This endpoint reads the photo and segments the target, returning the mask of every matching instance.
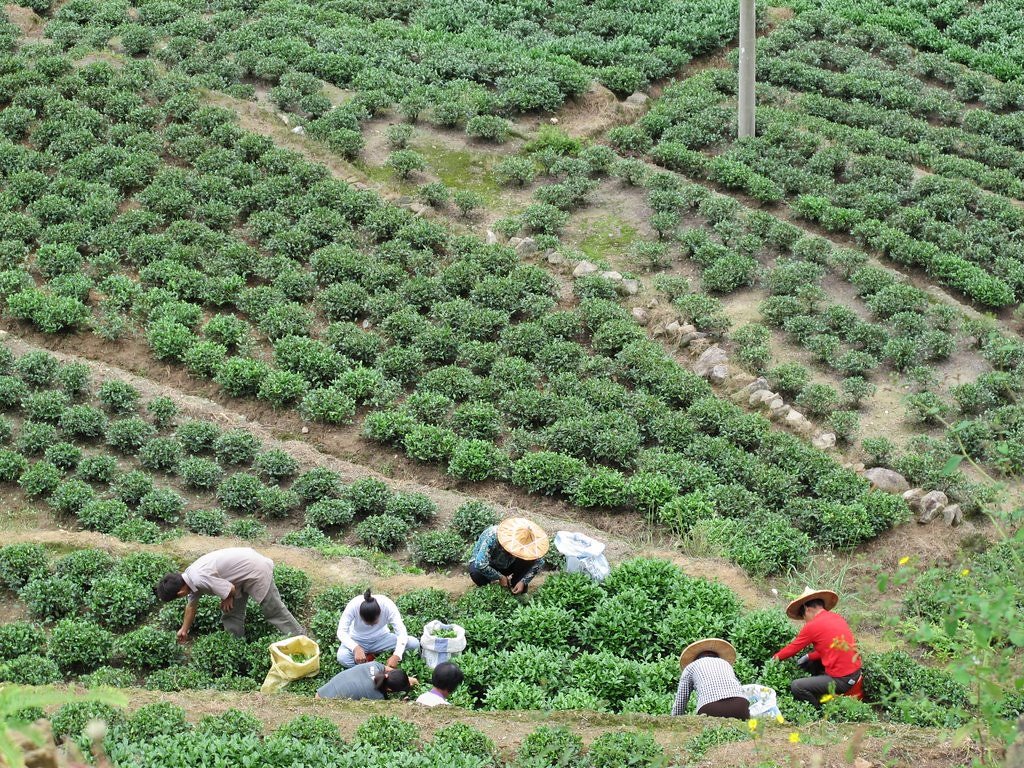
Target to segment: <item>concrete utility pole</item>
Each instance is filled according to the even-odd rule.
[[[740,0],[739,41],[739,77],[738,136],[742,138],[755,136],[755,64],[756,46],[755,23],[755,0]]]

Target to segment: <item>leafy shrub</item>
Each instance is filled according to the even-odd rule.
[[[78,520],[85,528],[103,533],[111,533],[119,526],[126,522],[132,517],[132,513],[124,502],[117,500],[98,499],[88,503],[78,512]]]
[[[241,514],[254,515],[261,511],[263,495],[266,488],[258,478],[251,474],[243,472],[239,472],[226,478],[217,489],[217,501],[224,509]]]
[[[60,470],[49,461],[38,461],[28,467],[20,476],[18,484],[29,499],[50,495],[60,483],[62,476]]]
[[[39,422],[26,421],[22,423],[21,429],[15,444],[16,449],[25,456],[30,456],[43,454],[47,448],[57,443],[57,432],[53,425]]]
[[[81,449],[71,443],[65,442],[59,442],[48,447],[44,453],[44,459],[63,471],[67,471],[75,469],[81,459],[82,453]]]
[[[49,658],[55,662],[62,671],[80,673],[89,672],[109,662],[113,645],[113,635],[94,622],[87,619],[78,619],[66,618],[57,623],[50,635],[48,653]]]
[[[0,664],[0,681],[24,685],[48,685],[60,682],[64,679],[60,669],[54,661],[45,657],[27,654],[17,657],[5,663]]]
[[[505,473],[508,461],[507,455],[489,440],[466,439],[456,442],[448,464],[447,472],[455,478],[477,482],[500,477]]]
[[[240,356],[234,356],[225,360],[217,369],[214,380],[229,395],[233,397],[255,396],[270,369],[267,363],[262,361]]]
[[[300,475],[295,481],[292,487],[306,503],[311,503],[329,498],[340,498],[343,494],[343,488],[339,474],[331,470],[321,467],[316,467]]]
[[[51,390],[44,390],[28,394],[21,402],[21,407],[27,419],[37,421],[54,423],[59,422],[65,410],[70,404],[70,397],[61,391]]]
[[[228,526],[228,533],[241,539],[249,541],[253,541],[263,539],[267,537],[268,530],[266,525],[257,520],[249,519],[239,519],[231,522]]]
[[[212,442],[212,449],[218,461],[223,465],[248,465],[253,461],[261,446],[259,440],[247,430],[241,429],[234,429],[219,434]]]
[[[103,687],[109,687],[126,688],[135,685],[136,681],[135,675],[125,669],[108,666],[101,666],[93,672],[79,677],[79,683],[87,689]]]
[[[111,412],[117,414],[125,414],[135,412],[141,394],[133,387],[125,382],[115,380],[103,382],[97,392],[97,396],[101,403]]]
[[[115,457],[103,454],[83,457],[76,470],[76,476],[84,481],[95,483],[110,483],[114,479],[117,469],[117,461]]]
[[[353,742],[354,746],[365,746],[385,753],[392,752],[400,752],[410,749],[419,737],[419,732],[415,725],[401,720],[393,716],[379,715],[373,715],[361,724],[356,730]]]
[[[399,178],[406,179],[415,172],[424,170],[426,167],[426,158],[420,153],[413,150],[405,149],[399,149],[392,152],[386,160],[385,165],[396,173]]]
[[[81,439],[95,439],[101,437],[105,432],[108,421],[106,416],[100,410],[88,405],[74,405],[64,411],[60,420],[60,428],[70,437]]]
[[[624,765],[651,764],[662,756],[662,749],[650,735],[644,733],[622,732],[609,732],[603,734],[592,742],[587,753],[587,763],[589,768],[617,768]]]
[[[40,544],[20,543],[0,547],[0,583],[12,590],[18,590],[31,580],[45,573],[47,569],[47,560],[46,551]]]
[[[357,516],[376,515],[386,512],[393,495],[385,483],[375,478],[365,477],[358,479],[351,484],[345,492],[345,496],[350,502]]]
[[[218,677],[225,675],[233,675],[244,676],[248,670],[246,641],[225,631],[216,631],[196,638],[193,642],[188,665],[205,676]]]
[[[748,659],[757,661],[769,659],[777,651],[788,643],[794,634],[793,628],[783,615],[775,611],[751,611],[740,617],[734,626],[730,640],[737,649],[737,653]]]
[[[189,511],[185,514],[184,523],[186,529],[197,534],[209,536],[220,536],[224,534],[227,524],[227,517],[224,512],[218,509],[198,509]]]
[[[517,680],[502,680],[491,686],[487,691],[484,697],[485,708],[493,710],[535,710],[544,709],[549,703],[545,690],[539,686]]]
[[[147,403],[146,410],[150,414],[154,424],[159,429],[163,429],[171,425],[179,410],[171,397],[161,396],[153,399]]]
[[[161,471],[170,471],[177,465],[181,455],[181,447],[174,438],[156,437],[147,442],[140,450],[138,456],[140,464],[147,469]]]
[[[473,500],[463,504],[455,511],[449,524],[450,529],[465,540],[475,541],[482,531],[486,528],[497,523],[499,518],[495,510],[484,502]]]
[[[408,523],[400,518],[384,514],[370,515],[356,527],[356,535],[361,542],[387,552],[392,551],[407,538],[410,528]]]
[[[49,499],[50,506],[59,514],[68,515],[77,515],[85,505],[95,499],[95,491],[86,483],[77,479],[73,479],[62,482],[56,489]]]
[[[356,403],[350,396],[336,389],[324,388],[317,388],[309,391],[302,399],[298,407],[299,412],[302,418],[309,421],[331,424],[345,424],[350,423],[356,411]]]
[[[224,473],[219,464],[212,460],[200,457],[190,457],[181,460],[177,466],[177,472],[186,486],[193,489],[208,490],[215,488],[221,483]]]
[[[198,420],[193,420],[182,423],[176,431],[175,436],[181,445],[184,452],[195,455],[212,449],[214,442],[221,435],[221,431],[214,423]]]
[[[115,725],[123,719],[121,712],[105,702],[84,700],[86,701],[71,701],[61,706],[50,718],[54,738],[59,742],[65,737],[70,737],[74,739],[82,735],[86,727],[91,721],[98,720],[102,721],[109,725]]]
[[[98,623],[113,630],[124,630],[136,624],[153,609],[156,603],[151,584],[142,584],[125,576],[112,575],[96,580],[87,596],[87,604],[89,611]]]
[[[143,497],[154,489],[153,479],[149,474],[138,470],[134,470],[118,476],[111,487],[113,495],[128,505],[137,506]]]
[[[466,553],[465,544],[458,534],[452,531],[439,530],[413,534],[410,539],[409,546],[413,561],[418,564],[442,567],[461,561]]]
[[[62,576],[40,576],[29,581],[19,592],[19,599],[25,604],[30,616],[43,621],[53,621],[67,616],[75,611],[82,592],[81,587],[69,578]]]
[[[576,768],[582,764],[583,750],[582,738],[564,726],[540,726],[526,737],[521,744],[518,753],[519,762],[525,766],[561,766],[565,768]]]
[[[125,455],[136,455],[146,441],[155,435],[156,429],[147,422],[137,417],[130,417],[112,421],[108,424],[105,434],[106,443]]]
[[[9,661],[23,655],[40,654],[45,650],[46,640],[46,634],[39,625],[25,621],[15,621],[0,626],[0,663]]]
[[[59,367],[57,359],[52,355],[42,350],[37,350],[26,353],[15,361],[13,365],[13,372],[31,387],[40,388],[47,387],[54,383]]]
[[[289,453],[279,449],[269,449],[258,454],[253,464],[254,470],[260,475],[272,482],[278,482],[293,477],[298,470],[299,464]]]
[[[115,652],[124,665],[137,672],[142,673],[180,663],[183,657],[181,647],[177,641],[176,633],[151,626],[144,626],[129,633],[118,637],[115,646]]]

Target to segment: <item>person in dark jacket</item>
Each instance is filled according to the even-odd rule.
[[[515,594],[525,593],[531,580],[539,573],[544,563],[543,556],[549,549],[549,538],[540,526],[525,518],[507,518],[499,524],[488,527],[480,535],[474,547],[469,564],[469,572],[472,580],[478,587],[497,582]]]

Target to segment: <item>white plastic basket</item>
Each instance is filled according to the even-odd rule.
[[[777,695],[775,690],[770,687],[754,684],[740,686],[743,693],[750,705],[750,718],[762,718],[766,717],[773,718],[782,715],[777,704]]]
[[[425,624],[421,638],[420,652],[429,669],[434,669],[438,664],[448,661],[466,649],[465,629],[458,624],[445,624],[437,620]],[[456,638],[444,638],[436,637],[434,633],[439,630],[453,630],[456,634]]]

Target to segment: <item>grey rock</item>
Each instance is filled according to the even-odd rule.
[[[645,93],[639,92],[635,92],[625,99],[624,103],[633,106],[643,106],[649,101],[649,97]]]
[[[920,488],[913,488],[901,494],[912,510],[916,510],[920,509],[920,502],[925,493],[924,489]]]
[[[508,240],[508,245],[513,248],[517,248],[520,244],[522,242],[522,238],[517,237],[513,237]]]
[[[636,295],[640,289],[640,285],[639,281],[632,279],[624,279],[621,284],[621,290],[627,295]]]
[[[818,434],[813,440],[812,438],[812,445],[820,450],[827,450],[835,447],[836,443],[836,434],[829,432]]]
[[[785,417],[784,421],[787,426],[798,430],[808,423],[802,413],[794,409],[790,409],[789,413]]]
[[[763,390],[768,390],[769,386],[767,380],[762,377],[758,377],[748,384],[745,389],[750,394]]]
[[[959,504],[950,504],[943,509],[943,519],[946,525],[952,527],[960,525],[963,520],[963,513]]]
[[[559,252],[552,250],[547,253],[546,257],[547,263],[554,265],[559,265],[565,262],[564,258]]]
[[[522,239],[515,247],[517,254],[521,256],[528,256],[534,254],[538,249],[535,240],[532,238],[527,237]]]
[[[890,469],[882,467],[874,467],[864,472],[864,476],[871,482],[873,486],[885,492],[893,494],[902,494],[910,489],[910,485],[904,476]]]
[[[707,378],[713,384],[721,384],[727,380],[729,376],[729,369],[727,365],[721,364],[713,367],[709,372]]]
[[[290,119],[287,114],[281,113],[277,113],[276,116],[286,125],[290,125]]]
[[[702,353],[695,364],[694,370],[697,375],[707,378],[715,366],[724,365],[728,363],[728,355],[725,350],[715,344]]]
[[[611,270],[606,271],[602,271],[599,277],[616,282],[622,281],[623,277],[621,273]]]
[[[630,311],[633,317],[639,325],[645,326],[649,323],[650,317],[649,312],[645,309],[641,307],[635,307]]]
[[[498,240],[496,233],[492,230],[488,229],[486,233],[486,243],[490,245],[497,244]]]
[[[925,524],[929,523],[941,514],[948,504],[948,497],[942,491],[931,491],[922,496],[919,503],[919,512],[917,518],[917,522],[921,524]]]
[[[677,334],[681,333],[682,326],[680,324],[677,320],[673,320],[667,324],[664,328],[665,332],[669,334]]]
[[[679,342],[681,346],[687,346],[699,339],[703,339],[707,337],[706,333],[695,331],[691,331],[689,332],[681,332],[681,336]]]
[[[294,134],[299,135],[305,135],[305,130],[303,126],[296,126],[290,131]]]
[[[778,411],[786,407],[783,398],[775,394],[771,399],[766,402],[767,406],[770,410],[774,411]]]
[[[573,271],[573,276],[577,278],[580,277],[592,275],[598,272],[599,268],[591,262],[585,260],[578,263]]]

